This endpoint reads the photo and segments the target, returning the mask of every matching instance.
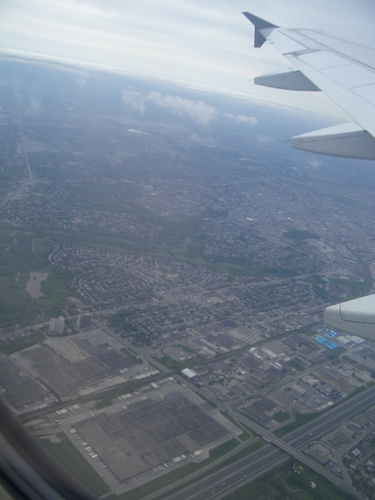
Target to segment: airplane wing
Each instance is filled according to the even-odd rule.
[[[375,160],[375,48],[348,41],[319,31],[304,29],[287,29],[281,28],[247,12],[242,13],[255,25],[254,47],[261,47],[267,40],[292,64],[293,69],[287,72],[265,75],[255,78],[255,84],[291,90],[314,91],[322,91],[350,116],[351,122],[292,137],[291,142],[292,147],[318,153],[344,157]]]

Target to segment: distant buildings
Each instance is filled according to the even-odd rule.
[[[81,329],[87,328],[91,326],[91,315],[89,314],[82,314],[77,317],[77,326],[80,330]]]
[[[62,315],[58,318],[51,318],[49,324],[49,332],[52,333],[59,334],[63,334],[65,323],[65,319]]]
[[[188,368],[184,369],[181,372],[184,377],[191,382],[193,382],[194,381],[197,374],[196,372]]]

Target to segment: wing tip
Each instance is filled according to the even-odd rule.
[[[255,26],[254,47],[258,48],[262,46],[266,40],[265,36],[261,32],[260,30],[269,28],[273,29],[279,27],[271,23],[248,12],[242,12],[242,14]]]

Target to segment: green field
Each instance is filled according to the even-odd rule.
[[[143,362],[143,360],[139,357],[137,355],[134,351],[129,348],[125,347],[123,348],[121,348],[120,351],[121,351],[125,354],[131,359],[138,364],[142,364]]]
[[[329,278],[329,282],[335,285],[343,286],[348,288],[348,292],[345,297],[345,300],[349,300],[353,299],[358,298],[364,295],[365,288],[365,284],[364,282],[360,282],[352,281],[344,279],[336,278]]]
[[[14,324],[29,325],[48,319],[61,313],[61,307],[65,305],[68,292],[67,285],[75,271],[50,269],[47,257],[51,248],[51,244],[54,240],[65,237],[63,233],[51,231],[47,237],[44,230],[32,231],[14,230],[0,223],[0,328]],[[41,282],[41,290],[44,296],[38,299],[32,298],[24,289],[32,271],[44,271],[48,272],[48,278]]]
[[[298,428],[306,424],[321,415],[321,413],[303,414],[296,413],[295,415],[296,419],[294,422],[285,426],[280,429],[277,429],[274,433],[277,437],[281,437],[292,432]]]
[[[249,430],[247,430],[241,425],[229,414],[225,412],[221,412],[228,420],[239,428],[242,432],[238,437],[241,441],[245,441],[249,439],[254,434]]]
[[[39,314],[31,298],[19,287],[15,283],[15,277],[5,276],[0,276],[0,328],[3,327],[15,324],[23,325],[32,324],[37,320]]]
[[[22,338],[17,339],[8,341],[5,340],[0,342],[0,350],[6,354],[10,354],[18,351],[35,344],[41,342],[45,339],[45,334],[38,332],[36,332]]]
[[[253,443],[247,447],[243,450],[235,454],[226,460],[223,461],[200,475],[199,478],[202,479],[223,469],[224,468],[229,466],[234,463],[259,450],[263,447],[263,442],[260,440]],[[175,489],[174,492],[175,493],[189,485],[193,484],[195,481],[195,479],[191,479],[191,480],[187,482],[182,486]],[[158,496],[158,500],[162,500],[162,498]]]
[[[275,421],[279,423],[283,423],[287,421],[290,417],[288,413],[283,411],[279,411],[272,417]]]
[[[305,369],[305,367],[297,361],[296,360],[293,360],[289,361],[289,363],[292,367],[298,371],[303,372]]]
[[[311,286],[315,293],[321,297],[326,300],[334,301],[334,297],[325,290],[326,283],[320,276],[316,275],[312,275],[307,278],[303,278],[302,280],[311,284]]]
[[[165,355],[161,357],[158,357],[152,356],[154,359],[163,365],[167,368],[171,370],[175,369],[180,370],[191,367],[197,364],[201,359],[200,357],[196,356],[194,356],[184,361],[177,361]]]
[[[305,335],[309,337],[314,337],[312,336],[317,335],[317,331],[313,329],[310,328],[302,331],[301,330],[301,334]]]
[[[87,461],[74,446],[64,434],[57,434],[60,441],[59,443],[53,443],[48,439],[40,439],[39,442],[62,464],[65,469],[97,497],[98,497],[110,491],[107,485],[103,480],[94,470]]]
[[[287,231],[283,233],[283,236],[293,240],[295,245],[298,247],[303,245],[306,243],[306,239],[320,239],[319,235],[312,233],[308,231],[299,230],[294,228],[292,228]]]
[[[144,386],[144,380],[138,380],[140,381],[135,381],[129,385],[125,388],[121,387],[116,388],[106,393],[102,398],[98,399],[95,405],[95,409],[99,409],[113,405],[113,400],[125,394],[132,393],[136,391],[140,387]]]
[[[289,460],[286,464],[254,481],[227,496],[227,500],[269,500],[273,499],[284,500],[354,500],[355,497],[333,484],[304,465],[294,460]]]

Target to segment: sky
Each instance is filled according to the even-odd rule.
[[[369,0],[230,0],[85,0],[0,0],[0,53],[35,57],[79,64],[85,63],[104,69],[116,70],[151,78],[174,82],[210,91],[228,92],[243,98],[259,98],[337,117],[344,116],[328,99],[318,93],[300,93],[262,88],[253,84],[252,79],[261,74],[288,69],[287,62],[267,43],[260,49],[253,49],[253,26],[240,12],[249,11],[279,26],[318,29],[375,46],[375,31],[372,24],[375,19],[375,1]]]

